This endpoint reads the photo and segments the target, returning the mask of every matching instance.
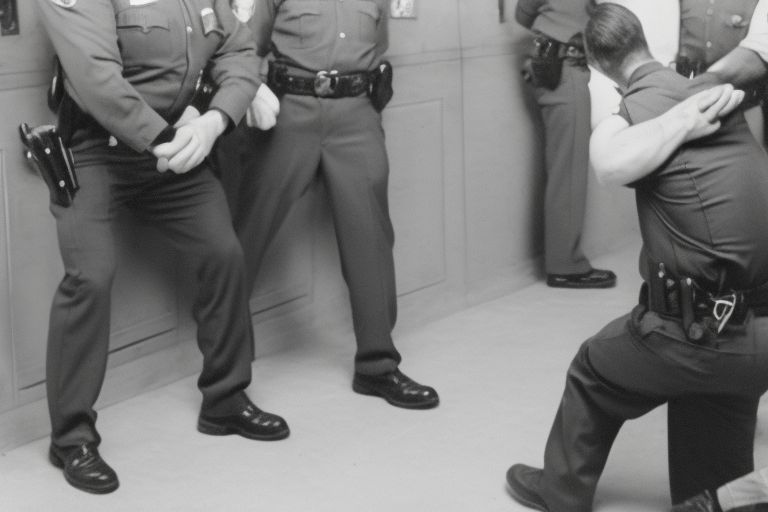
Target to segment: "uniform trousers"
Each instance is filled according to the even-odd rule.
[[[224,415],[237,409],[244,389],[250,383],[253,352],[253,337],[244,285],[244,268],[242,251],[233,230],[225,197],[218,181],[205,164],[186,174],[158,173],[154,159],[127,151],[94,158],[88,154],[88,163],[78,165],[77,172],[81,187],[70,207],[50,205],[57,222],[59,244],[66,274],[54,294],[50,318],[47,357],[47,387],[53,444],[61,449],[89,442],[99,443],[100,439],[95,427],[96,413],[93,408],[104,379],[109,346],[111,289],[116,266],[114,217],[119,208],[127,208],[150,226],[159,229],[176,248],[180,257],[190,264],[197,285],[193,313],[198,328],[197,341],[203,356],[203,367],[198,382],[203,398],[203,410],[213,415]]]
[[[281,100],[281,109],[276,127],[266,132],[242,126],[219,144],[218,155],[225,190],[231,206],[234,224],[245,253],[248,289],[253,285],[267,249],[292,207],[319,176],[327,189],[344,279],[348,287],[357,346],[354,370],[364,374],[381,374],[395,369],[401,360],[390,335],[396,320],[397,307],[393,255],[394,235],[388,208],[388,162],[380,116],[365,96],[332,99],[286,94]]]
[[[541,112],[544,129],[544,161],[546,172],[545,203],[545,271],[549,274],[579,274],[588,272],[592,267],[580,247],[585,214],[589,160],[590,115],[589,74],[588,68],[578,65],[571,59],[564,59],[561,80],[558,86],[553,90],[542,87],[534,87],[534,94]]]
[[[753,445],[758,402],[768,385],[768,317],[751,318],[742,326],[727,326],[722,334],[702,345],[689,343],[677,320],[664,318],[638,305],[631,313],[612,322],[583,344],[568,369],[564,394],[547,442],[541,486],[542,496],[552,512],[591,512],[595,489],[613,442],[625,420],[638,417],[663,404],[668,403],[668,442],[670,485],[673,503],[680,502],[706,489],[713,489],[753,470]]]

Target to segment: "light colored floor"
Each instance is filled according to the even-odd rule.
[[[350,385],[351,339],[321,346],[305,344],[256,360],[251,396],[263,408],[284,415],[293,429],[290,439],[274,443],[249,441],[239,437],[208,437],[194,429],[199,400],[193,377],[101,410],[98,425],[104,439],[100,451],[120,476],[121,488],[111,495],[95,496],[73,490],[46,460],[47,440],[42,439],[0,455],[0,511],[117,511],[424,512],[510,512],[528,510],[514,503],[505,489],[505,470],[515,461],[540,465],[544,442],[562,389],[565,369],[581,341],[634,304],[639,281],[636,270],[637,246],[631,246],[593,262],[617,270],[620,284],[614,289],[601,291],[557,291],[539,283],[513,294],[454,315],[396,339],[404,358],[402,369],[416,379],[434,385],[442,395],[441,407],[430,411],[407,411],[388,406],[383,400],[354,394]],[[616,443],[597,493],[596,512],[640,512],[665,510],[668,505],[664,408],[625,425]],[[756,462],[767,461],[762,414]]]

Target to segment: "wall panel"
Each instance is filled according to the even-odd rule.
[[[511,21],[515,0],[506,0],[507,23],[499,23],[498,2],[490,0],[417,0],[417,19],[391,19],[389,58],[395,66],[395,97],[382,115],[390,161],[390,209],[395,232],[395,256],[399,302],[397,334],[437,317],[528,284],[537,277],[541,246],[543,176],[540,151],[542,137],[535,108],[519,77],[519,62],[530,35]],[[47,433],[43,366],[49,302],[62,271],[45,185],[24,165],[15,128],[21,120],[37,125],[52,120],[43,100],[52,54],[29,2],[20,2],[21,36],[0,38],[0,108],[5,118],[0,127],[0,351],[0,443],[2,449]],[[124,219],[119,228],[121,263],[113,294],[114,316],[110,362],[100,407],[200,370],[200,357],[194,342],[196,327],[189,313],[193,288],[186,269],[175,265],[177,258],[135,222]],[[351,369],[354,346],[347,293],[341,274],[324,188],[319,182],[296,204],[269,251],[250,300],[259,355],[317,343],[344,344],[343,372]],[[626,200],[599,188],[590,207],[585,238],[591,252],[608,248],[614,239],[633,229],[624,212]],[[399,347],[407,359],[408,347]]]

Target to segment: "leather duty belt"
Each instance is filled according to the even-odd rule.
[[[267,84],[276,95],[289,94],[313,96],[321,98],[338,98],[359,96],[368,93],[371,85],[371,77],[369,72],[358,72],[341,74],[334,70],[330,71],[319,71],[313,76],[303,76],[289,73],[289,67],[284,65],[276,64],[270,61],[267,79]]]

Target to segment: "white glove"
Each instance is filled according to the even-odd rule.
[[[280,105],[278,99],[266,84],[262,83],[259,88],[255,97],[248,109],[246,115],[246,124],[251,127],[255,127],[264,130],[268,130],[275,126],[280,109]]]
[[[201,163],[210,152],[215,141],[227,126],[227,119],[219,110],[209,110],[205,114],[190,119],[182,124],[177,123],[175,137],[169,142],[157,145],[151,150],[158,159],[157,169],[162,172],[168,169],[178,174],[186,173]]]

